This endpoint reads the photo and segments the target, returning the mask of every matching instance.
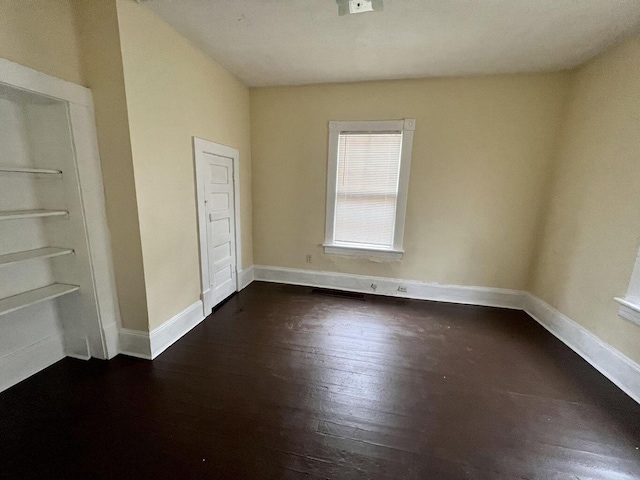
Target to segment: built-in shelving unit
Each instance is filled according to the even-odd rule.
[[[43,259],[67,255],[72,254],[74,250],[66,248],[46,247],[43,248],[25,251],[2,255],[0,255],[0,267],[36,259]]]
[[[69,104],[19,89],[4,87],[0,91],[0,129],[2,133],[0,144],[0,338],[8,339],[0,344],[0,357],[21,364],[20,375],[28,374],[36,367],[57,360],[46,351],[39,352],[31,348],[43,341],[52,341],[80,358],[88,356],[87,334],[83,330],[83,322],[92,306],[87,300],[93,293],[86,247],[86,234],[76,162],[76,154],[69,116]],[[5,366],[0,361],[0,390],[6,387],[6,378],[12,379],[13,373],[2,370]],[[42,358],[36,361],[29,360],[22,364],[20,359],[37,357],[41,352]],[[56,300],[64,295],[65,301]]]
[[[0,315],[7,314],[36,304],[45,301],[66,295],[78,291],[80,287],[76,285],[62,284],[57,283],[44,287],[26,292],[0,300]]]
[[[90,90],[30,69],[0,58],[0,392],[66,356],[78,358],[110,358],[118,353],[118,305],[109,244],[100,161],[98,153],[94,113]]]
[[[8,166],[0,165],[0,173],[24,174],[28,174],[40,176],[62,176],[62,170],[39,168],[31,168],[12,166]]]
[[[30,218],[46,217],[59,216],[68,216],[68,211],[64,210],[48,210],[40,209],[38,210],[30,210],[8,211],[0,211],[0,221],[5,220],[10,220]]]

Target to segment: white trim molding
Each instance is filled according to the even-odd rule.
[[[202,302],[198,301],[193,304],[164,323],[150,332],[151,358],[155,358],[205,319]]]
[[[76,156],[75,162],[78,176],[86,235],[88,240],[89,263],[94,297],[97,305],[98,325],[88,327],[88,356],[104,359],[112,358],[110,348],[115,340],[113,333],[121,324],[112,258],[111,241],[107,220],[102,173],[98,148],[94,113],[92,104],[84,106],[71,103],[69,107],[69,116],[73,131],[78,133],[73,137]],[[111,338],[106,337],[111,333]]]
[[[618,312],[619,316],[628,320],[635,324],[640,326],[640,301],[630,301],[630,299],[616,297],[614,300],[620,304]]]
[[[121,328],[119,332],[119,349],[120,353],[126,355],[149,360],[152,360],[151,351],[150,337],[148,332],[129,329]]]
[[[363,247],[361,248],[350,245],[330,244],[323,244],[325,254],[332,254],[352,256],[367,256],[394,259],[402,259],[404,254],[404,250],[384,249],[380,249],[368,247]]]
[[[410,280],[404,280],[391,278],[297,269],[255,265],[254,270],[255,279],[261,281],[327,288],[331,288],[340,290],[404,298],[436,301],[517,309],[522,309],[522,291],[484,287],[446,285]]]
[[[0,373],[0,392],[5,390],[65,357],[64,339],[59,335],[52,335],[24,348],[0,357]]]
[[[406,119],[402,120],[364,121],[329,121],[328,157],[327,166],[327,183],[325,229],[325,239],[323,245],[325,254],[333,254],[378,257],[392,259],[401,259],[404,253],[403,248],[403,241],[408,193],[409,177],[413,140],[416,123],[415,119]],[[402,140],[400,156],[400,165],[395,215],[394,233],[391,245],[379,247],[366,244],[354,244],[337,242],[335,238],[336,210],[338,182],[338,171],[339,141],[341,134],[358,133],[376,133],[397,133],[402,135]]]
[[[626,295],[623,297],[617,297],[613,299],[620,304],[618,312],[620,317],[630,321],[635,324],[640,326],[640,249],[637,255]]]
[[[197,301],[149,333],[148,332],[126,329],[121,329],[119,338],[120,350],[122,354],[150,360],[154,359],[177,341],[192,329],[204,320],[203,306],[202,301]]]
[[[118,324],[113,323],[104,327],[104,332],[105,342],[107,354],[107,359],[110,359],[116,356],[119,352],[119,328]]]
[[[82,105],[88,107],[93,108],[92,96],[91,91],[87,88],[49,75],[19,64],[0,58],[0,76],[2,82],[57,99],[61,99],[71,103]]]
[[[239,291],[245,288],[254,281],[254,266],[251,266],[239,272],[238,277],[238,287]]]
[[[527,292],[524,298],[524,311],[535,320],[574,351],[637,402],[640,403],[640,365],[633,361],[586,329],[539,298]]]

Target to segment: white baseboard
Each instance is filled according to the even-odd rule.
[[[65,357],[64,344],[63,337],[55,334],[33,344],[4,356],[0,358],[0,388],[0,392],[14,385],[58,361]]]
[[[119,353],[118,348],[119,338],[119,329],[117,323],[113,323],[104,327],[103,326],[103,330],[106,348],[106,354],[108,360],[114,357]]]
[[[150,336],[148,332],[121,328],[119,332],[119,353],[126,355],[151,360],[152,359],[151,352]]]
[[[444,285],[419,281],[319,271],[255,265],[254,270],[255,280],[279,283],[336,289],[340,290],[412,299],[428,300],[453,303],[499,307],[511,309],[522,309],[523,292],[517,290],[483,287]],[[399,292],[398,287],[405,287],[407,292]],[[370,285],[376,284],[375,291]]]
[[[238,277],[239,291],[243,290],[245,288],[254,281],[254,266],[249,266],[251,267],[246,268],[238,273]]]
[[[65,331],[63,334],[65,350],[66,356],[82,360],[89,360],[92,356],[89,340],[86,335],[76,335],[77,332],[73,331]]]
[[[145,359],[154,359],[198,324],[204,320],[203,301],[198,301],[193,304],[182,311],[160,326],[149,332],[125,329],[120,329],[119,340],[119,349],[120,353],[127,355]]]
[[[640,403],[640,366],[632,360],[565,315],[530,293],[526,293],[524,299],[524,311],[565,344],[584,359],[637,402]]]
[[[203,310],[203,305],[202,301],[198,301],[193,304],[160,326],[154,329],[150,332],[151,358],[155,358],[192,329],[204,320],[205,316]]]

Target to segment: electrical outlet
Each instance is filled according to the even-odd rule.
[[[398,288],[398,292],[406,293],[407,291],[407,287],[405,286],[399,286]]]
[[[353,14],[356,13],[361,13],[374,11],[373,5],[371,0],[349,0],[349,13]]]
[[[352,14],[359,14],[369,12],[378,12],[383,11],[383,0],[336,0],[338,7],[338,13],[340,16]]]
[[[312,263],[312,255],[308,254],[306,256],[306,263]]]

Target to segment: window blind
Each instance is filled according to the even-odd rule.
[[[393,246],[402,143],[402,132],[376,133],[355,133],[341,132],[338,141],[338,156],[335,224],[335,242],[389,248]]]

